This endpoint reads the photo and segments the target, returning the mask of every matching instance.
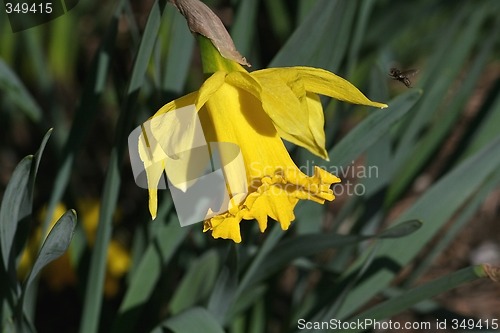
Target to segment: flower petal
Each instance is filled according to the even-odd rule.
[[[328,161],[329,159],[328,154],[325,148],[326,141],[325,137],[324,124],[324,113],[322,105],[320,99],[318,95],[313,93],[307,92],[306,97],[307,107],[309,115],[308,119],[309,123],[309,129],[313,137],[313,139],[316,145],[317,151],[312,153],[314,153],[319,156]]]
[[[223,214],[214,217],[204,223],[204,231],[212,230],[212,237],[217,238],[232,239],[234,242],[239,243],[241,242],[240,226],[239,225],[241,219],[236,216],[232,216],[229,214]]]
[[[149,193],[149,208],[151,216],[154,221],[157,215],[157,192],[159,181],[164,171],[164,164],[162,160],[155,160],[155,156],[151,154],[151,149],[147,145],[145,141],[141,137],[139,140],[138,149],[140,157],[143,162],[146,173]]]
[[[209,77],[203,84],[198,92],[198,96],[195,103],[197,111],[201,109],[201,108],[216,91],[224,84],[227,73],[219,71]]]
[[[227,83],[246,91],[262,101],[262,107],[271,119],[281,137],[286,140],[303,147],[315,154],[323,158],[328,159],[327,153],[324,147],[323,112],[320,104],[314,103],[307,95],[305,88],[298,78],[293,83],[289,85],[278,76],[257,75],[262,71],[258,71],[251,74],[240,72],[233,72],[228,75],[226,79]],[[316,127],[310,128],[311,123]],[[323,133],[323,139],[321,139],[321,133]],[[311,113],[308,107],[312,108]],[[309,119],[315,116],[314,120]]]
[[[387,108],[386,104],[371,101],[353,85],[348,81],[343,78],[323,69],[308,67],[302,67],[285,68],[273,68],[261,70],[266,75],[280,76],[284,80],[288,82],[295,80],[297,75],[299,76],[301,81],[304,83],[306,90],[314,93],[329,96],[336,99],[352,103],[383,108]]]
[[[167,167],[173,167],[173,164],[167,166],[165,161],[172,161],[172,157],[179,151],[180,147],[190,147],[194,133],[184,128],[183,131],[178,131],[172,122],[165,122],[164,115],[169,112],[190,105],[194,104],[198,94],[192,93],[173,101],[164,106],[152,117],[143,125],[143,131],[139,138],[138,146],[139,156],[143,162],[148,184],[149,194],[149,208],[152,218],[155,219],[157,214],[157,191],[159,182],[163,173]],[[180,175],[181,177],[188,178],[188,175]],[[177,179],[176,182],[182,182],[182,180]]]

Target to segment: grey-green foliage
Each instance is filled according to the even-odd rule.
[[[49,130],[43,139],[41,146],[34,156],[27,156],[17,166],[8,184],[2,200],[0,211],[0,235],[2,258],[2,267],[0,271],[0,278],[3,282],[0,294],[2,300],[1,309],[2,317],[0,326],[3,332],[35,332],[36,330],[33,324],[34,318],[26,311],[23,303],[26,298],[26,294],[34,283],[37,276],[44,267],[64,254],[69,247],[76,224],[76,212],[72,210],[67,211],[63,216],[59,218],[44,239],[39,251],[23,284],[17,278],[17,243],[25,244],[28,237],[26,225],[31,221],[32,215],[33,194],[38,168],[43,152],[52,130]]]
[[[415,289],[414,284],[467,222],[492,190],[500,183],[497,121],[500,117],[498,86],[493,86],[478,107],[480,113],[473,122],[460,125],[468,137],[445,156],[438,155],[463,116],[470,99],[498,52],[499,2],[488,0],[454,3],[419,0],[410,2],[313,0],[294,2],[230,1],[235,10],[231,32],[240,50],[257,69],[267,60],[264,54],[281,42],[270,64],[274,66],[304,65],[329,69],[355,83],[370,99],[389,104],[387,109],[375,110],[324,99],[325,129],[330,161],[321,161],[301,149],[287,144],[297,165],[317,165],[330,170],[374,166],[379,171],[376,177],[357,180],[366,190],[365,195],[345,197],[322,206],[312,202],[300,202],[295,209],[296,219],[288,232],[271,222],[264,236],[243,221],[244,244],[233,245],[201,233],[201,225],[180,228],[170,196],[163,195],[157,220],[151,223],[146,209],[147,194],[144,190],[142,219],[133,224],[134,262],[125,282],[125,289],[112,318],[103,318],[103,297],[107,252],[113,229],[112,217],[118,206],[124,178],[126,138],[130,130],[172,98],[197,89],[198,68],[191,58],[196,46],[181,16],[164,1],[154,1],[142,26],[130,1],[114,1],[110,15],[101,14],[106,28],[84,84],[73,123],[63,149],[48,209],[50,213],[67,192],[80,193],[68,182],[75,173],[75,161],[102,106],[118,109],[110,132],[114,133],[105,184],[100,184],[102,191],[99,226],[89,265],[83,265],[84,285],[80,332],[136,332],[140,326],[153,332],[223,332],[261,332],[275,325],[280,332],[296,331],[298,318],[314,320],[361,318],[385,319],[449,289],[486,276],[483,265],[448,274]],[[0,214],[0,235],[4,276],[13,281],[13,244],[18,224],[32,213],[23,208],[32,194],[32,176],[41,154],[21,160],[5,193]],[[15,68],[0,61],[0,88],[9,95],[8,108],[16,107],[36,121],[41,111],[35,99],[28,93]],[[33,330],[32,316],[16,312],[23,291],[19,283],[3,287],[3,326]],[[408,206],[400,206],[410,187],[437,158],[445,162],[429,186]],[[62,217],[44,245],[58,244],[60,254],[67,246],[76,218],[71,210]],[[113,67],[122,57],[117,51],[120,23],[130,26],[130,72],[116,73]],[[391,66],[420,69],[409,90],[387,76]],[[53,83],[41,55],[34,60],[40,90],[46,91]],[[429,253],[408,276],[407,280],[388,289],[398,273],[410,265],[425,247]],[[453,216],[458,216],[447,235],[433,248],[426,248],[431,240]],[[43,53],[41,39],[29,33],[25,44],[38,55]],[[363,308],[378,294],[390,298],[373,308]],[[274,304],[285,296],[288,302],[280,303],[285,315],[278,316]],[[42,247],[39,263],[48,262],[47,248]],[[285,277],[292,281],[284,292],[281,282]],[[389,217],[395,208],[402,212],[396,220]],[[86,244],[82,241],[77,252],[84,252]],[[37,263],[32,276],[40,269]]]

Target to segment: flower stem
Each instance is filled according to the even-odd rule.
[[[216,48],[211,41],[211,40],[201,35],[197,35],[197,37],[200,49],[203,69],[204,74],[211,74],[220,71],[232,72],[235,71],[245,71],[240,64],[234,61],[229,60],[223,57]]]

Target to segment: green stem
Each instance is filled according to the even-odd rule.
[[[206,74],[212,74],[218,71],[232,72],[235,71],[246,71],[238,63],[227,59],[222,56],[213,44],[211,40],[201,35],[197,35],[197,38],[200,49],[203,71]]]

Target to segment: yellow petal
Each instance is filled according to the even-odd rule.
[[[255,218],[258,222],[260,231],[263,232],[267,229],[267,222],[268,216],[280,223],[282,230],[287,230],[295,217],[293,210],[299,199],[294,196],[290,191],[289,193],[290,187],[283,186],[282,182],[274,183],[271,182],[263,186],[247,200],[245,204],[248,208],[248,212],[245,212],[244,218],[249,219]]]
[[[154,221],[157,215],[157,192],[159,181],[164,171],[164,164],[162,160],[158,161],[155,161],[150,149],[145,142],[146,141],[139,139],[138,149],[141,160],[143,161],[147,179],[149,195],[149,208],[151,216]]]
[[[199,114],[204,128],[207,141],[228,142],[237,144],[240,148],[245,164],[249,189],[249,193],[245,200],[237,207],[224,214],[213,217],[205,222],[204,227],[205,231],[211,230],[214,237],[230,238],[237,242],[242,241],[239,232],[239,224],[242,219],[248,220],[256,219],[262,231],[266,229],[269,217],[278,221],[283,229],[287,229],[294,218],[293,210],[299,199],[307,199],[322,203],[326,200],[333,200],[333,194],[329,186],[339,178],[327,173],[315,172],[314,177],[309,177],[300,171],[290,157],[270,118],[262,108],[262,103],[249,92],[230,84],[223,84],[207,102]],[[230,173],[225,176],[231,178]]]
[[[156,188],[163,172],[171,168],[186,171],[180,179],[189,180],[190,168],[200,168],[187,162],[180,166],[167,158],[175,158],[179,145],[189,147],[195,143],[195,130],[188,126],[182,126],[182,118],[169,125],[162,121],[161,115],[193,103],[203,128],[206,143],[215,143],[214,149],[219,148],[221,169],[223,170],[227,195],[220,210],[214,211],[216,215],[204,221],[204,231],[211,231],[214,238],[231,239],[237,243],[241,242],[240,221],[256,219],[262,232],[267,228],[268,217],[278,221],[285,231],[295,218],[293,210],[300,199],[311,200],[322,204],[326,200],[335,199],[330,185],[341,181],[337,177],[315,166],[314,176],[308,176],[299,170],[290,157],[281,138],[306,148],[315,154],[327,159],[328,155],[325,149],[324,116],[318,93],[349,102],[381,107],[386,105],[371,101],[347,81],[329,72],[314,68],[300,67],[263,70],[251,73],[240,71],[226,73],[222,71],[216,72],[206,80],[199,91],[169,103],[159,110],[148,126],[145,137],[139,144],[139,153],[146,169],[150,194],[150,212],[155,217],[157,207]],[[230,164],[241,151],[242,162]],[[156,142],[174,142],[164,147]],[[210,150],[215,167],[214,150]],[[222,149],[227,144],[235,149]],[[153,143],[146,141],[148,136],[152,138]],[[194,115],[186,121],[192,123]]]
[[[259,71],[265,73],[265,75],[273,75],[281,76],[283,80],[288,81],[296,80],[296,75],[298,75],[303,82],[306,90],[314,93],[329,96],[336,99],[352,103],[382,108],[387,108],[386,104],[371,101],[353,85],[348,81],[343,78],[323,69],[308,67],[293,67],[291,68],[272,68]]]
[[[236,217],[229,214],[223,214],[212,218],[210,221],[205,222],[205,226],[204,231],[212,230],[212,237],[217,238],[232,239],[234,242],[239,243],[241,242],[240,226],[239,225],[241,218]]]
[[[308,119],[309,129],[312,135],[317,149],[315,152],[310,151],[328,161],[329,159],[328,154],[325,148],[325,144],[324,117],[324,113],[322,105],[319,96],[316,94],[308,92],[306,96],[307,107],[309,115]]]
[[[196,101],[198,97],[198,91],[191,93],[181,97],[164,105],[164,106],[157,111],[153,117],[169,112],[173,111],[173,110],[188,106],[189,105],[195,104]],[[198,106],[196,109],[199,110]]]
[[[165,169],[165,161],[168,157],[165,151],[160,143],[168,142],[168,130],[171,126],[163,120],[161,116],[168,112],[190,105],[194,104],[198,94],[192,93],[169,103],[163,106],[143,127],[143,132],[139,138],[138,147],[140,157],[143,162],[148,184],[149,194],[149,210],[151,214],[151,218],[155,220],[158,208],[158,199],[157,195],[158,189],[158,184]],[[184,142],[189,141],[189,139],[184,139]],[[180,138],[182,141],[182,135],[180,134]],[[190,145],[189,142],[185,144]]]
[[[220,71],[210,76],[203,84],[198,92],[198,96],[195,103],[197,110],[200,110],[203,105],[207,102],[210,97],[216,93],[225,82],[225,80],[227,73]]]
[[[262,107],[271,119],[280,136],[284,139],[307,149],[313,153],[323,158],[328,159],[326,151],[324,147],[324,133],[323,126],[324,120],[321,105],[310,101],[305,89],[299,80],[295,80],[293,84],[288,85],[278,76],[274,76],[258,75],[260,71],[256,71],[257,75],[251,74],[240,72],[232,72],[225,78],[227,83],[246,91],[262,101]],[[309,128],[311,124],[315,125],[320,124],[314,128]],[[312,121],[310,117],[317,117]],[[321,133],[323,133],[323,139],[321,139]],[[309,110],[310,105],[313,109]],[[319,106],[319,114],[317,108]]]

